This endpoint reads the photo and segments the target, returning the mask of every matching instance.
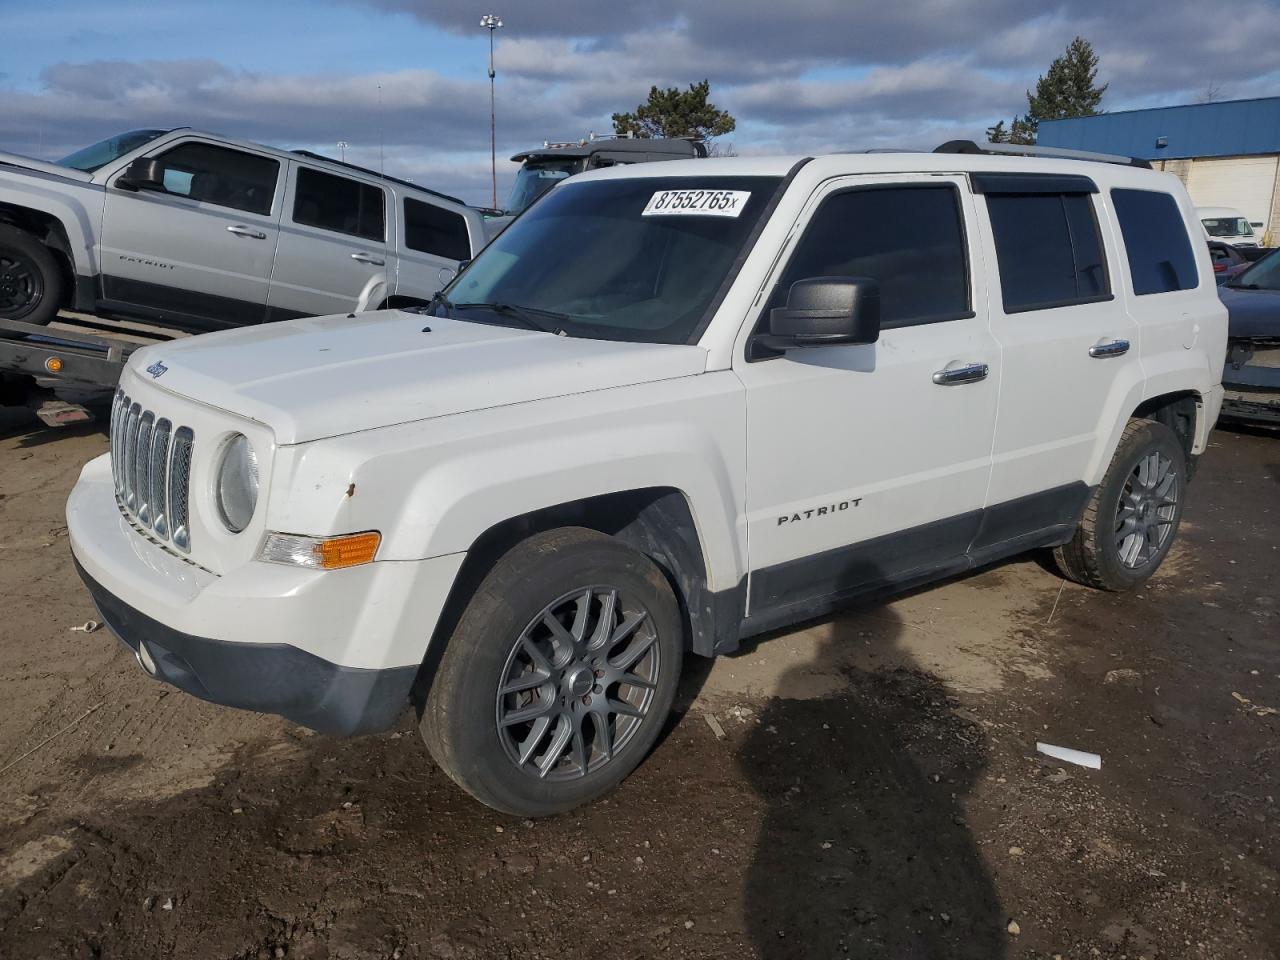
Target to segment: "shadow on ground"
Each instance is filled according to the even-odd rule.
[[[766,805],[745,887],[745,915],[752,942],[762,958],[838,957],[897,958],[973,957],[988,960],[1005,956],[1006,924],[995,890],[965,819],[964,798],[987,762],[983,728],[954,714],[955,705],[937,680],[921,672],[902,669],[872,673],[849,671],[847,691],[823,699],[771,699],[739,754],[743,772]],[[896,643],[903,629],[890,607],[876,608],[884,632],[877,631],[877,647]],[[863,642],[841,633],[854,628],[838,620],[828,645]]]

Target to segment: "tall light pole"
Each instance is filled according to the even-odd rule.
[[[349,147],[349,143],[345,140],[337,141],[336,146],[341,150],[341,162],[345,163],[345,150]]]
[[[488,29],[490,34],[490,52],[488,76],[490,80],[491,122],[491,166],[492,188],[492,206],[496,209],[497,205],[496,184],[496,124],[495,91],[494,46],[494,35],[497,29],[503,26],[503,21],[498,15],[487,14],[481,17],[481,26]]]

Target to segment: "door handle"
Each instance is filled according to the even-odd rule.
[[[1130,350],[1130,341],[1119,339],[1096,344],[1089,348],[1089,356],[1095,358],[1104,358],[1122,356]]]
[[[985,379],[989,374],[989,366],[984,363],[973,363],[955,367],[950,367],[934,373],[932,379],[935,384],[946,386],[958,385],[978,382]]]
[[[368,264],[380,266],[384,265],[384,260],[372,254],[364,252],[357,252],[350,255],[352,260]]]
[[[256,239],[266,239],[266,233],[252,228],[245,225],[234,225],[226,227],[227,231],[236,235]]]

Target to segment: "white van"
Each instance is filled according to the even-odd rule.
[[[1244,247],[1260,247],[1260,240],[1249,220],[1238,209],[1227,207],[1196,207],[1195,211],[1207,240],[1214,240]]]

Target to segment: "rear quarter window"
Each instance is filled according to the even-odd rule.
[[[406,198],[404,202],[405,228],[405,246],[409,249],[456,261],[464,261],[471,259],[471,249],[466,220],[461,214],[428,203]]]
[[[1125,245],[1134,294],[1140,296],[1196,288],[1199,282],[1197,266],[1182,214],[1174,198],[1164,192],[1126,189],[1112,189],[1111,196]]]

